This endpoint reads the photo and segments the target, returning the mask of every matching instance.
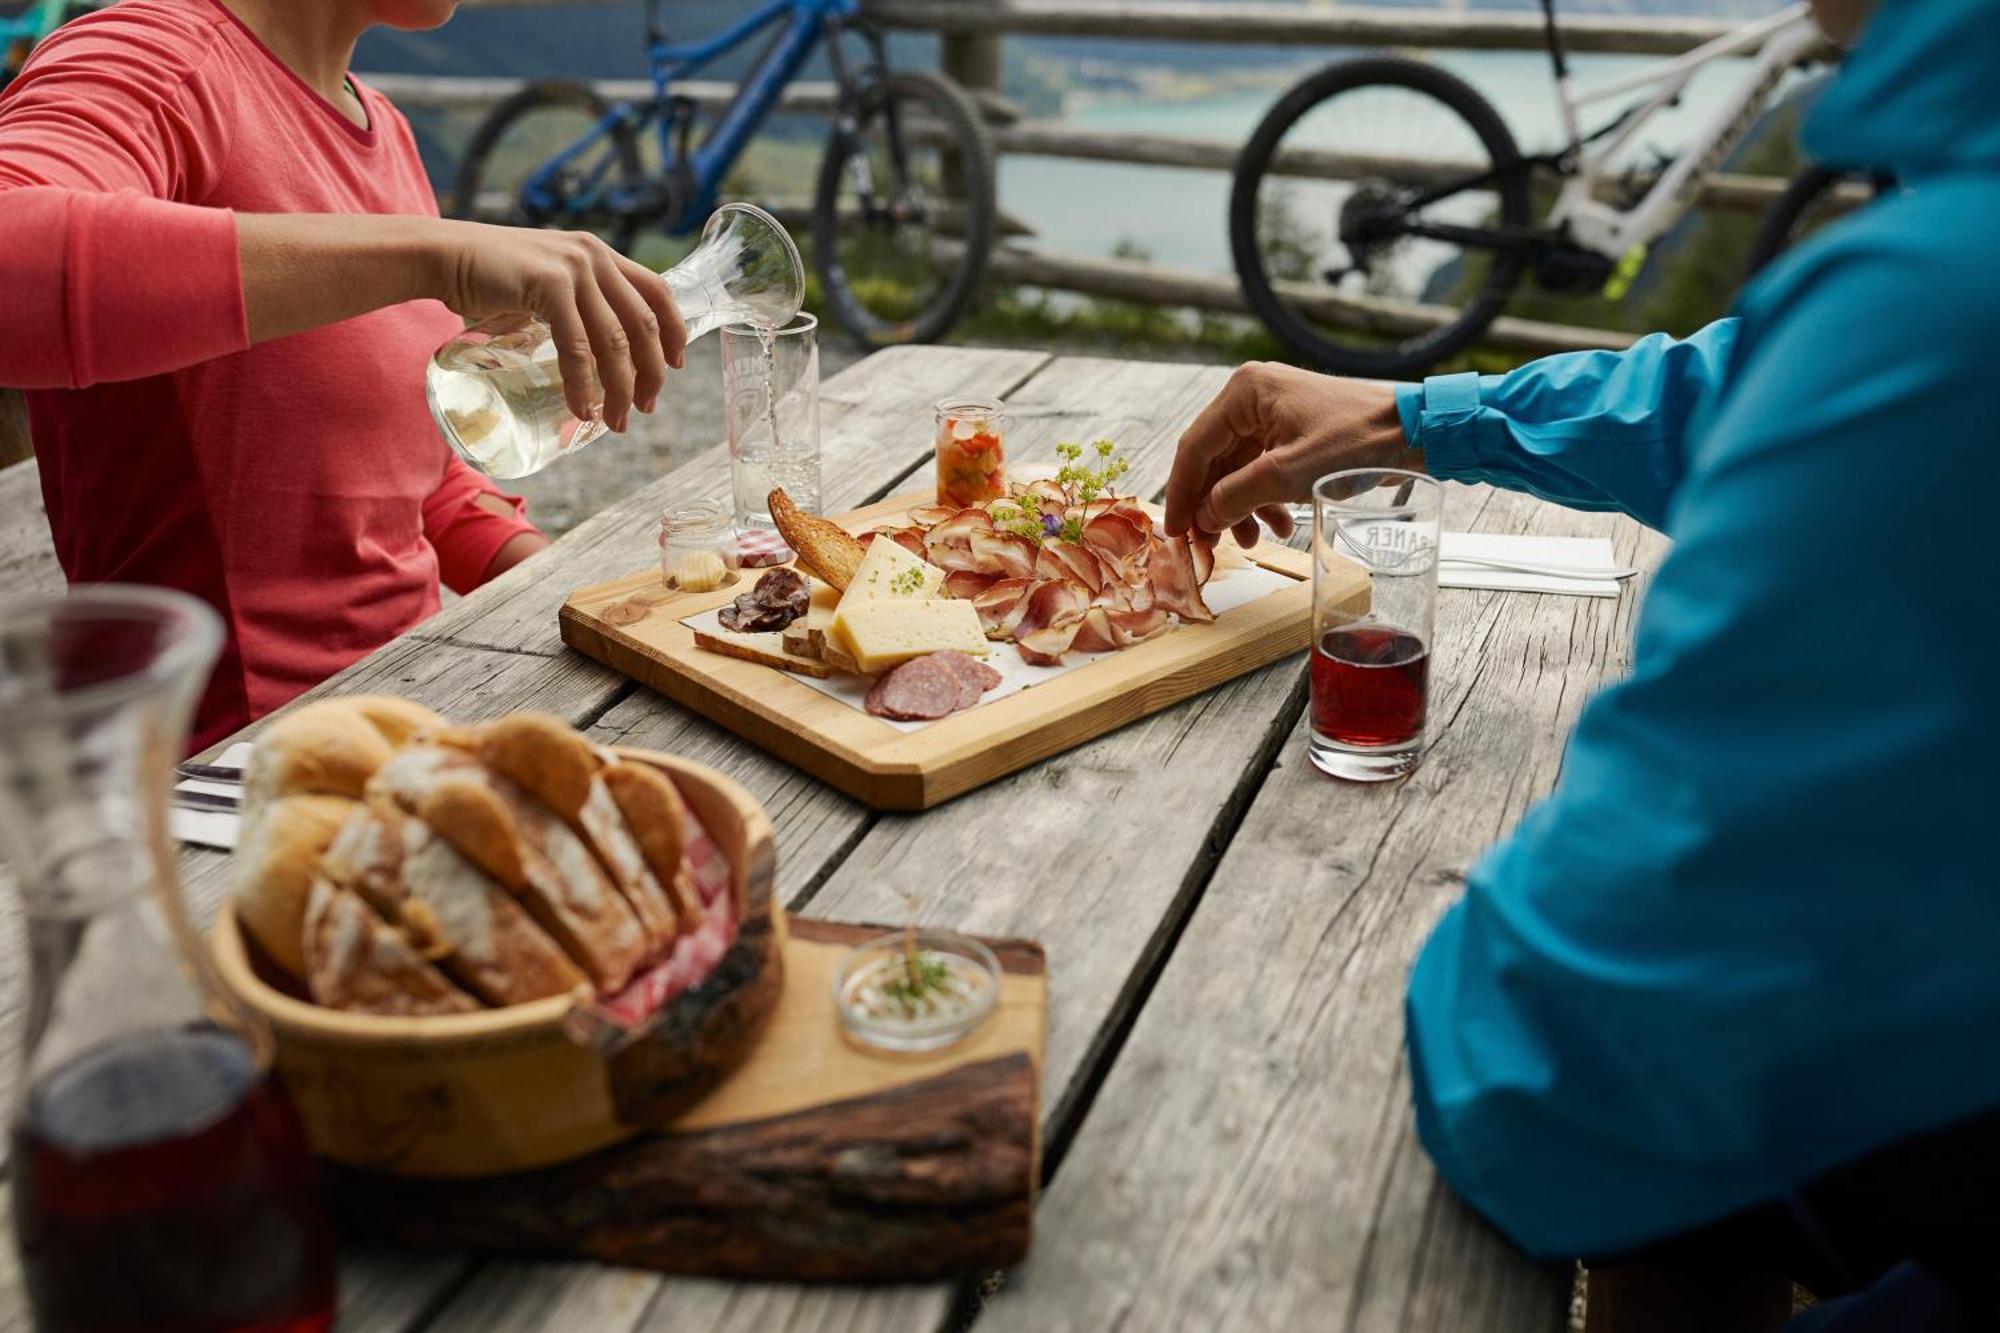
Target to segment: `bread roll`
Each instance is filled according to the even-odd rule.
[[[236,896],[240,920],[272,960],[302,982],[307,979],[303,945],[307,904],[318,861],[375,771],[418,732],[443,727],[442,719],[418,705],[394,698],[364,696],[311,703],[276,720],[259,739],[245,768],[242,823],[236,860]]]
[[[320,858],[357,803],[340,796],[300,795],[284,797],[251,815],[246,811],[237,852],[237,918],[274,962],[300,981],[308,978],[302,943],[309,895],[319,871]]]
[[[649,957],[651,943],[636,914],[587,846],[566,823],[515,783],[490,769],[469,752],[439,745],[421,744],[404,749],[370,782],[371,801],[394,806],[437,833],[469,861],[516,895],[529,913],[586,972],[600,992],[621,988]]]
[[[335,887],[352,890],[387,920],[399,924],[414,953],[437,964],[446,975],[490,1005],[516,1004],[570,992],[585,982],[584,975],[508,894],[426,825],[395,810],[365,805],[344,825],[324,859],[324,878]]]
[[[685,857],[687,828],[690,816],[684,801],[670,779],[652,767],[613,759],[603,774],[605,785],[653,874],[669,895],[684,931],[696,930],[703,918],[703,908],[687,873]]]
[[[315,1002],[348,1011],[394,1016],[440,1015],[477,1011],[481,1006],[415,950],[403,934],[386,922],[359,896],[316,877],[309,900],[304,931],[305,973]]]
[[[608,756],[560,720],[547,714],[523,713],[475,727],[449,729],[437,737],[441,743],[465,749],[490,769],[515,783],[563,820],[592,851],[626,899],[648,935],[650,957],[663,956],[682,929],[697,923],[683,920],[669,888],[664,888],[603,779]],[[678,847],[667,864],[679,871]]]

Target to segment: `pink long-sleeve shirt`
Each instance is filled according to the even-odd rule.
[[[25,389],[52,535],[70,582],[131,581],[185,589],[222,613],[230,636],[200,709],[196,743],[205,745],[279,705],[436,611],[441,580],[461,592],[475,586],[508,539],[531,530],[515,499],[498,515],[474,502],[497,491],[450,453],[429,417],[422,380],[428,354],[461,324],[438,302],[411,302],[306,333],[250,346],[232,213],[437,214],[409,126],[381,95],[355,84],[369,123],[363,130],[309,88],[215,0],[126,0],[57,31],[0,100],[0,383]]]

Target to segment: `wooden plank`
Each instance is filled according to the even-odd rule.
[[[1256,3],[1243,0],[946,0],[864,0],[867,16],[886,26],[950,32],[1161,40],[1237,44],[1418,47],[1540,51],[1546,45],[1541,17],[1532,14]],[[1680,54],[1732,30],[1733,24],[1711,20],[1563,14],[1563,42],[1572,53]]]
[[[1356,1330],[1553,1330],[1563,1327],[1568,1275],[1538,1270],[1475,1220],[1437,1180],[1413,1135],[1401,1041],[1403,984],[1413,955],[1476,857],[1555,781],[1569,728],[1592,687],[1624,671],[1637,592],[1612,600],[1447,591],[1439,615],[1431,750],[1418,774],[1400,785],[1346,785],[1321,777],[1306,759],[1302,720],[1208,885],[1178,947],[1139,1016],[1045,1201],[1037,1250],[984,1312],[982,1330],[1229,1327],[1254,1317],[1261,1326]],[[1570,512],[1517,495],[1452,486],[1446,509],[1452,529],[1613,536],[1621,562],[1652,566],[1666,542],[1627,519]]]
[[[1235,172],[1244,147],[1235,141],[1092,130],[1049,120],[1026,120],[992,131],[996,149],[1003,154],[1101,161],[1172,168]],[[1307,179],[1346,181],[1381,176],[1412,183],[1441,183],[1473,176],[1484,169],[1466,161],[1437,161],[1296,146],[1282,149],[1273,157],[1271,175]],[[1773,205],[1791,182],[1783,178],[1713,172],[1700,180],[1696,204],[1705,209],[1759,214]],[[1844,185],[1835,198],[1843,211],[1859,206],[1873,196],[1864,187]],[[1649,177],[1617,182],[1618,189],[1644,189]]]
[[[1234,313],[1247,313],[1249,308],[1237,278],[1126,260],[1085,258],[1003,245],[995,247],[989,262],[989,280],[1055,288],[1154,304],[1180,305]],[[1440,327],[1458,318],[1458,310],[1446,306],[1341,294],[1321,286],[1281,281],[1276,289],[1292,304],[1317,320],[1383,334],[1406,335]],[[1480,335],[1477,345],[1536,354],[1629,346],[1639,335],[1502,316]],[[938,241],[933,243],[941,262],[955,262],[962,249],[952,242]]]
[[[526,85],[529,80],[507,76],[491,76],[364,73],[359,76],[365,84],[389,98],[397,107],[485,112]],[[837,107],[836,85],[823,81],[801,81],[788,84],[779,95],[778,111],[827,114]],[[737,94],[737,85],[723,80],[675,80],[672,91],[710,109],[726,106]],[[609,102],[652,102],[655,90],[650,80],[589,79],[591,88]]]
[[[741,587],[694,595],[672,593],[652,569],[574,594],[562,610],[565,641],[880,810],[924,810],[1234,677],[1305,649],[1312,594],[1310,558],[1273,542],[1247,553],[1252,563],[1292,577],[1294,584],[1218,616],[1214,624],[1188,625],[1014,694],[904,733],[769,666],[706,651],[682,620],[733,600]],[[877,527],[934,498],[927,492],[897,497],[841,517],[857,533]],[[1350,571],[1348,596],[1365,606],[1367,576],[1356,566]]]
[[[748,1060],[669,1129],[542,1169],[474,1179],[419,1179],[334,1170],[329,1173],[340,1218],[362,1234],[425,1246],[465,1246],[524,1255],[589,1257],[663,1271],[750,1278],[897,1279],[932,1277],[1015,1262],[1027,1252],[1039,1161],[1038,1071],[1042,1060],[1048,986],[1044,953],[1034,942],[988,939],[1003,971],[998,1012],[966,1041],[943,1051],[895,1056],[867,1052],[841,1039],[833,1001],[836,973],[852,948],[879,938],[888,927],[799,920],[784,939],[784,990]]]
[[[66,582],[56,556],[43,505],[37,465],[31,458],[0,470],[0,598],[53,595],[63,592]]]
[[[1005,396],[1049,361],[1047,353],[993,349],[901,347],[878,353],[823,383],[821,396],[823,501],[834,512],[876,500],[932,450],[932,408],[938,398],[958,393]],[[526,562],[453,605],[414,632],[420,638],[544,654],[562,652],[557,623],[559,608],[573,589],[617,578],[657,557],[658,518],[664,508],[700,497],[729,503],[730,485],[727,445],[716,445],[665,477],[576,527],[546,555]],[[619,447],[614,436],[593,446],[599,450]],[[568,461],[561,466],[589,466],[588,461]]]

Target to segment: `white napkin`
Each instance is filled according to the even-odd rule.
[[[229,851],[235,848],[240,831],[240,814],[223,810],[195,810],[176,807],[169,811],[169,833],[178,841]],[[242,788],[229,782],[204,779],[185,779],[176,784],[176,790],[242,798]],[[207,764],[212,768],[234,770],[240,775],[252,749],[252,743],[244,742],[231,746]]]
[[[1440,538],[1439,585],[1446,588],[1504,590],[1607,597],[1619,595],[1619,580],[1536,574],[1454,562],[1454,556],[1474,556],[1486,559],[1604,569],[1617,567],[1610,539],[1457,533],[1446,532]]]

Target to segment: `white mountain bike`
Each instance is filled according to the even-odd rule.
[[[1819,59],[1827,44],[1801,2],[1681,55],[1585,90],[1574,87],[1552,0],[1542,0],[1563,144],[1550,154],[1524,155],[1495,107],[1465,82],[1435,65],[1394,57],[1356,59],[1324,68],[1291,90],[1264,119],[1238,163],[1231,203],[1232,248],[1246,295],[1260,318],[1293,349],[1326,369],[1351,374],[1409,377],[1474,342],[1501,311],[1524,275],[1555,292],[1619,291],[1642,269],[1650,246],[1687,214],[1706,178],[1726,160],[1758,121],[1787,71]],[[1696,73],[1720,59],[1748,56],[1742,75],[1677,156],[1642,167],[1631,166],[1631,151],[1652,117],[1676,102]],[[1815,171],[1797,181],[1767,218],[1752,268],[1788,243],[1828,202],[1852,197],[1839,173]],[[1532,185],[1538,177],[1561,182],[1542,221],[1534,222]],[[1635,93],[1642,94],[1600,127],[1584,129],[1589,112]]]

